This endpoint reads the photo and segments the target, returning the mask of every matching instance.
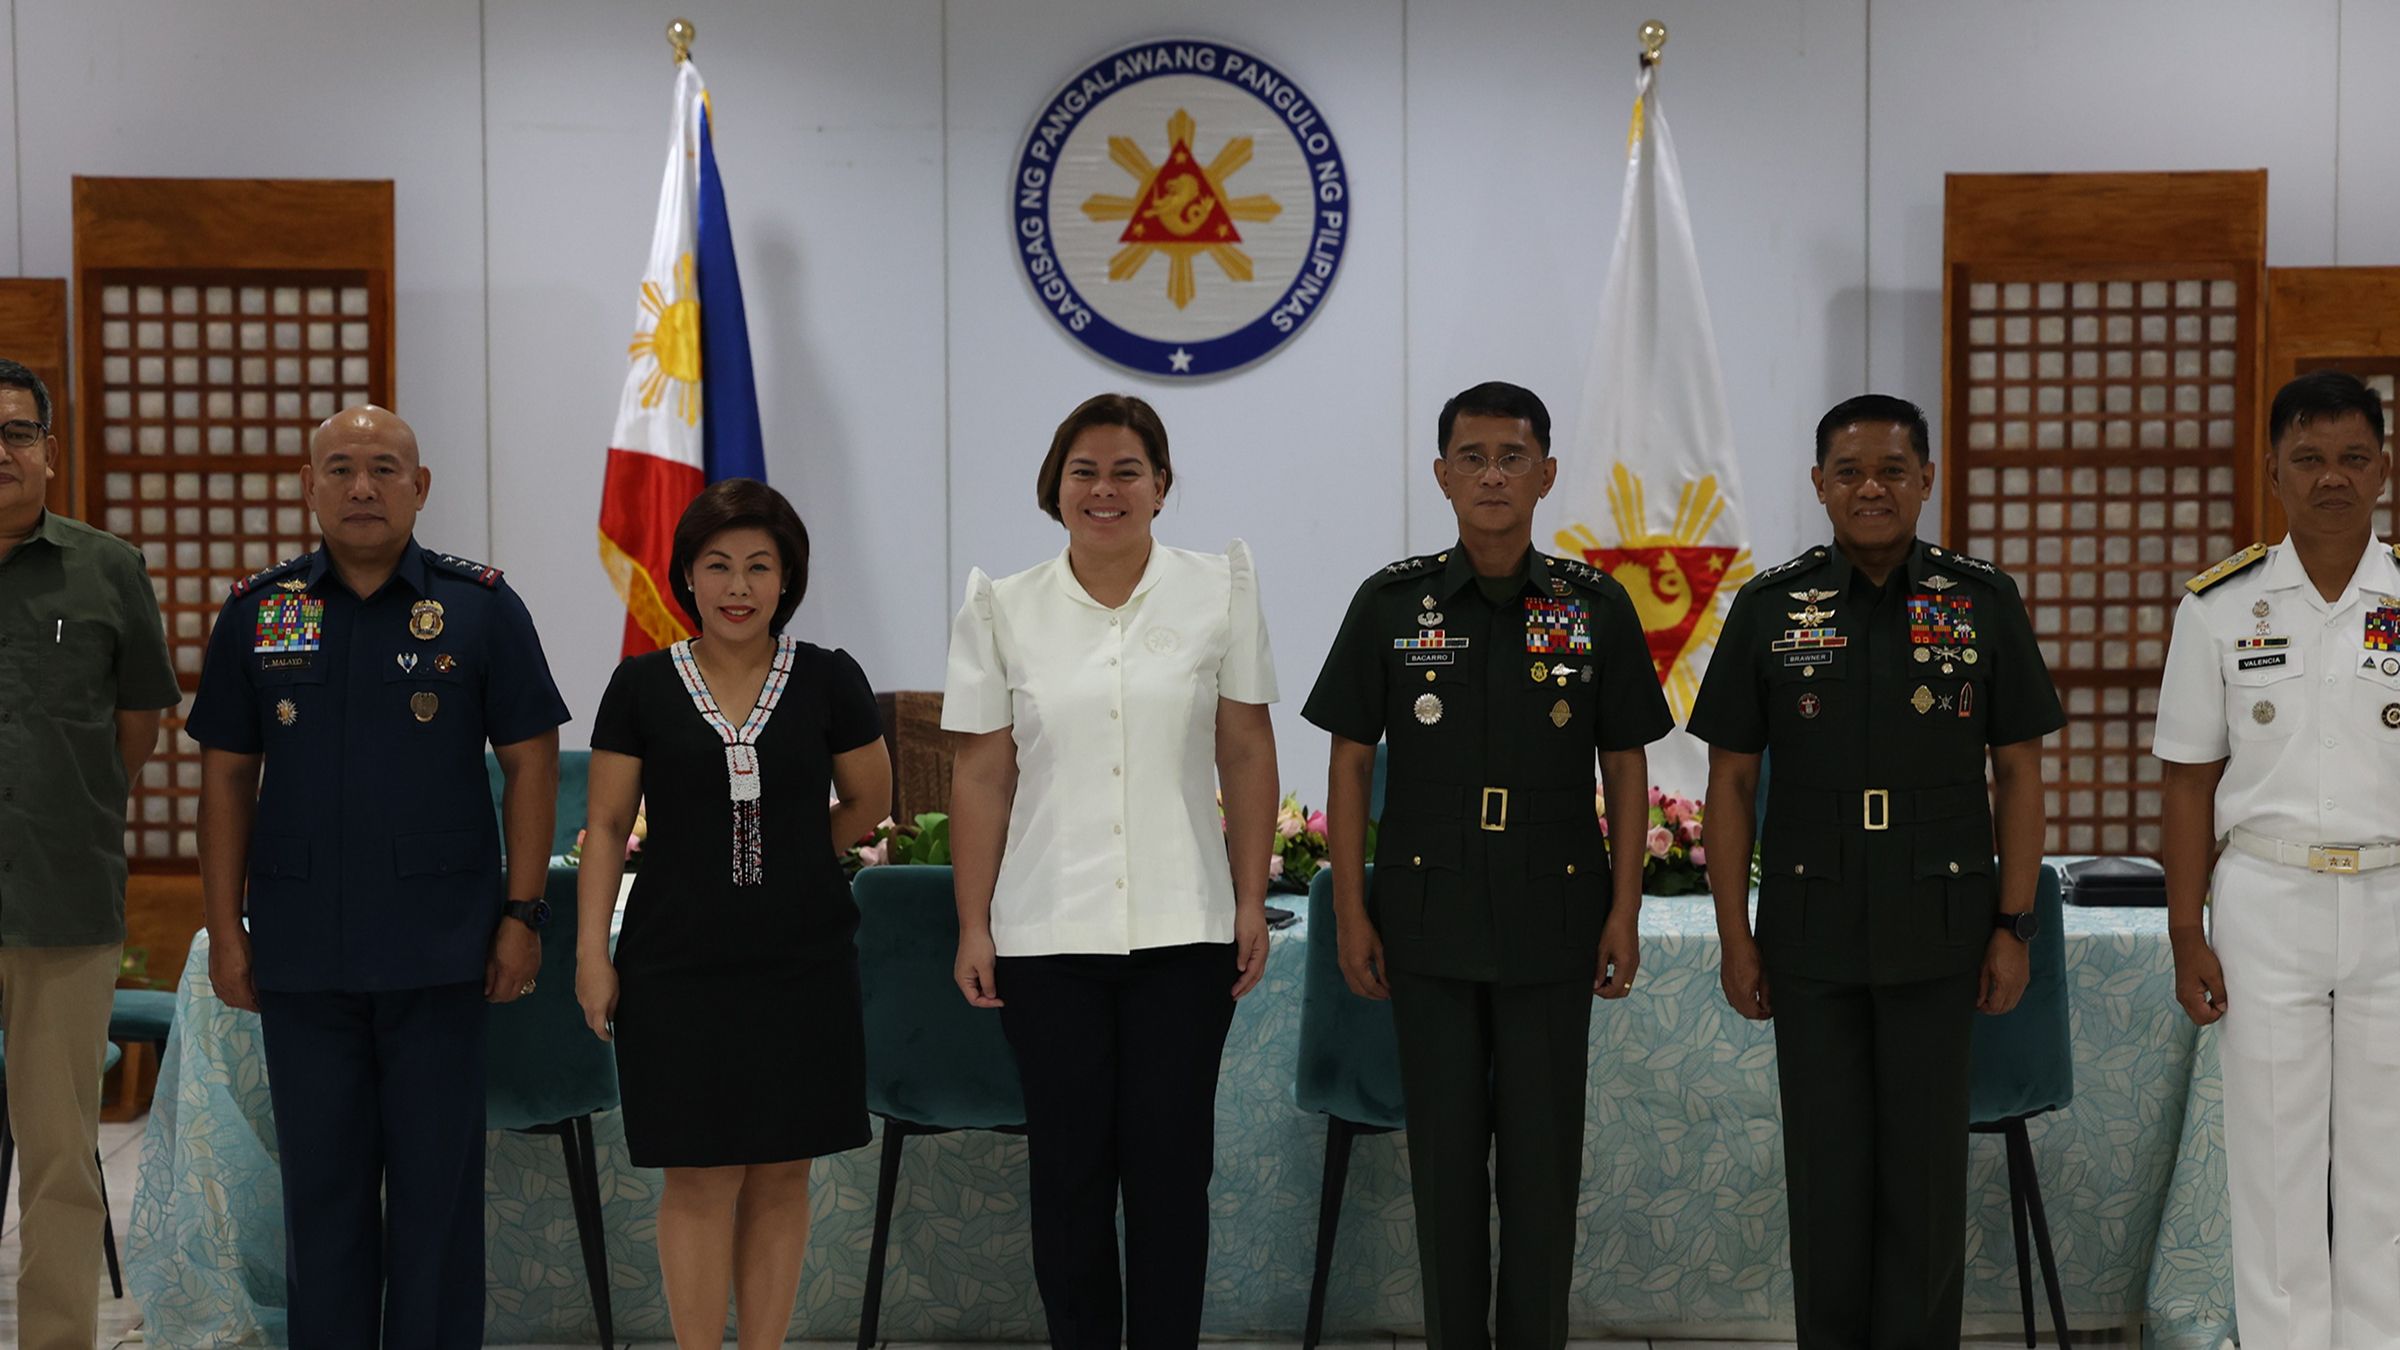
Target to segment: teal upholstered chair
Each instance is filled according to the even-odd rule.
[[[2026,1123],[2031,1117],[2065,1108],[2073,1097],[2073,1065],[2065,959],[2061,873],[2056,865],[2043,863],[2037,885],[2038,932],[2029,948],[2030,978],[2018,1007],[2002,1017],[1976,1017],[1972,1045],[1971,1131],[2002,1136],[2006,1153],[2017,1266],[2027,1347],[2036,1343],[2033,1289],[2028,1263],[2029,1228],[2038,1257],[2058,1345],[2069,1345],[2063,1298]]]
[[[1326,1290],[1354,1141],[1361,1135],[1385,1134],[1404,1128],[1404,1105],[1391,1005],[1352,994],[1339,967],[1337,924],[1329,867],[1312,877],[1308,907],[1302,1015],[1294,1096],[1299,1108],[1326,1116],[1327,1130],[1315,1263],[1303,1341],[1306,1350],[1315,1348],[1321,1335]]]
[[[590,750],[561,750],[556,815],[550,856],[565,855],[583,828],[588,814],[588,777]],[[496,812],[503,792],[504,778],[496,754],[486,751],[487,774]]]
[[[5,1072],[5,1041],[0,1039],[0,1200],[4,1200],[13,1171],[15,1142],[9,1122]],[[125,1297],[121,1268],[113,1231],[113,1220],[106,1194],[104,1163],[101,1170],[101,1195],[103,1214],[103,1245],[106,1264],[114,1296],[119,1299]],[[113,1041],[104,1048],[103,1076],[115,1069],[122,1060],[122,1052]],[[95,1163],[103,1162],[95,1152]]]
[[[904,1145],[909,1137],[976,1128],[1022,1135],[1026,1116],[1015,1061],[995,1011],[969,1006],[952,981],[958,933],[950,867],[891,865],[862,869],[852,886],[861,917],[857,938],[861,964],[868,1109],[882,1121],[880,1175],[858,1346],[864,1350],[876,1343],[892,1211]]]
[[[590,1033],[573,989],[578,922],[575,869],[559,868],[552,870],[544,892],[552,913],[542,935],[542,962],[532,994],[488,1008],[487,1071],[487,1125],[491,1128],[554,1136],[560,1141],[587,1279],[603,1347],[614,1347],[609,1275],[592,1122],[593,1114],[619,1105],[619,1089],[613,1048]]]

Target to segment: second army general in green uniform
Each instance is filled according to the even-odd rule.
[[[1974,1012],[2006,1013],[2024,991],[2044,821],[2038,741],[2065,721],[2015,585],[1993,565],[1918,541],[1914,528],[1935,476],[1922,412],[1902,399],[1865,395],[1836,406],[1817,427],[1815,481],[1835,539],[1757,577],[1736,598],[1695,702],[1690,732],[1712,745],[1707,840],[1728,1000],[1747,1018],[1774,1018],[1783,1111],[1797,1338],[1802,1350],[1957,1346],[1962,1306],[1970,1046]],[[1770,750],[1755,940],[1747,917],[1753,805]]]
[[[1461,393],[1441,411],[1436,479],[1458,518],[1459,544],[1387,567],[1359,588],[1303,714],[1334,737],[1328,819],[1342,970],[1354,993],[1392,1000],[1403,1084],[1427,1341],[1434,1350],[1466,1350],[1491,1344],[1490,1159],[1496,1138],[1501,1246],[1497,1319],[1498,1343],[1513,1350],[1564,1345],[1582,1156],[1592,995],[1623,997],[1634,978],[1642,850],[1619,849],[1613,867],[1593,810],[1595,758],[1616,820],[1647,819],[1646,746],[1673,726],[1631,600],[1614,580],[1582,563],[1543,556],[1530,547],[1533,508],[1555,479],[1546,409],[1529,390],[1492,382]],[[1375,742],[1390,743],[1371,908],[1365,888],[1364,844]]]

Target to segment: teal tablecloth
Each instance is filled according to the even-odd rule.
[[[1733,1015],[1718,993],[1713,925],[1704,899],[1651,900],[1644,909],[1643,973],[1631,1000],[1596,1007],[1573,1318],[1579,1334],[1770,1334],[1789,1327],[1790,1287],[1771,1033]],[[2119,1327],[2147,1318],[2155,1346],[2214,1350],[2229,1319],[2230,1297],[2214,1052],[2175,1007],[2163,911],[2068,911],[2068,951],[2078,1094],[2072,1107],[2031,1127],[2073,1323]],[[204,942],[187,963],[128,1236],[129,1282],[158,1344],[270,1344],[281,1330],[282,1244],[273,1133],[256,1018],[224,1007],[209,988]],[[1267,979],[1240,1007],[1222,1066],[1207,1331],[1291,1336],[1304,1320],[1325,1126],[1292,1106],[1304,930],[1279,932]],[[1023,1140],[972,1132],[912,1142],[900,1183],[883,1329],[894,1340],[1036,1339],[1041,1326],[1028,1249]],[[494,1134],[488,1170],[489,1338],[497,1343],[577,1341],[593,1335],[570,1202],[554,1140]],[[1402,1136],[1363,1139],[1355,1152],[1325,1323],[1333,1337],[1416,1328],[1421,1312]],[[811,1201],[814,1224],[794,1334],[822,1338],[855,1336],[872,1215],[878,1145],[818,1162]],[[598,1120],[599,1159],[619,1338],[667,1337],[653,1241],[658,1175],[627,1166],[614,1113]],[[1989,1137],[1974,1141],[1966,1305],[1972,1329],[2015,1328],[2017,1300],[2001,1147]]]

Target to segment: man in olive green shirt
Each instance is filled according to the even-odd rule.
[[[0,1030],[4,1030],[9,1120],[18,1145],[22,1227],[16,1313],[22,1350],[87,1350],[96,1342],[103,1202],[95,1144],[106,1034],[124,938],[124,834],[129,785],[157,742],[161,711],[180,699],[155,598],[139,551],[108,534],[45,510],[46,491],[59,463],[48,390],[26,366],[0,359]]]

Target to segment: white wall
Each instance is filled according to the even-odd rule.
[[[69,178],[79,174],[392,177],[399,184],[399,397],[439,474],[424,537],[503,565],[536,610],[569,703],[587,720],[616,653],[618,619],[593,551],[600,474],[666,134],[669,69],[660,28],[673,10],[697,22],[744,274],[773,478],[811,523],[817,564],[799,632],[853,650],[881,688],[938,687],[948,614],[968,565],[1012,571],[1056,550],[1061,532],[1031,504],[1030,479],[1052,425],[1081,396],[1112,387],[1154,398],[1173,432],[1180,478],[1162,537],[1206,549],[1240,533],[1260,555],[1285,700],[1278,712],[1286,784],[1320,797],[1324,749],[1297,715],[1346,593],[1371,568],[1450,537],[1425,461],[1440,400],[1476,379],[1512,377],[1542,393],[1567,446],[1613,226],[1638,22],[1657,16],[1673,29],[1661,86],[1683,160],[1762,561],[1783,557],[1823,528],[1801,484],[1810,426],[1824,406],[1867,385],[1937,403],[1942,174],[1953,171],[2268,167],[2273,263],[2400,264],[2400,182],[2384,130],[2400,122],[2400,85],[2383,76],[2400,24],[2390,0],[1923,0],[1872,7],[1867,0],[1231,0],[1199,10],[1158,0],[678,0],[311,0],[6,0],[14,46],[0,81],[0,257],[28,276],[69,274]],[[1341,143],[1356,197],[1355,230],[1329,304],[1298,339],[1261,367],[1199,386],[1164,386],[1100,365],[1051,328],[1028,297],[1005,241],[1007,168],[1030,116],[1058,81],[1115,44],[1178,31],[1218,37],[1269,55],[1317,98]]]

